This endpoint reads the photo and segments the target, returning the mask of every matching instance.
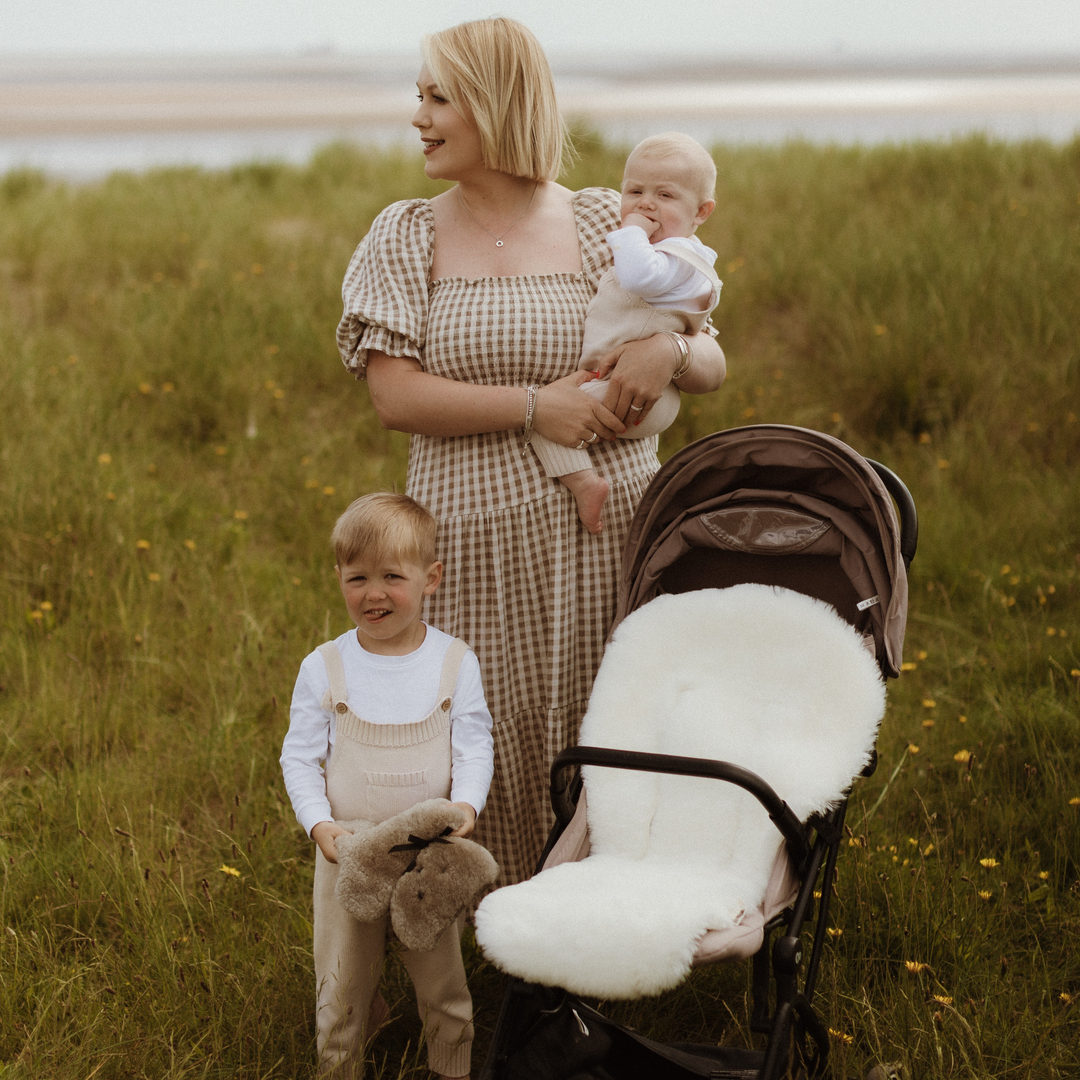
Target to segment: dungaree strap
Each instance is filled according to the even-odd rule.
[[[319,646],[318,650],[323,657],[330,683],[331,709],[335,708],[339,703],[347,703],[347,692],[344,668],[339,651],[334,641],[330,641]]]
[[[681,245],[666,246],[665,241],[661,240],[654,245],[655,248],[684,261],[704,275],[715,287],[719,286],[719,278],[713,265],[695,252],[687,249]]]
[[[450,644],[443,663],[438,699],[439,707],[445,703],[452,700],[461,664],[470,647],[463,639],[455,638]]]

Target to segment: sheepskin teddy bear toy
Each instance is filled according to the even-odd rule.
[[[445,799],[431,799],[418,804],[378,825],[362,820],[339,822],[352,833],[336,838],[339,873],[334,895],[348,913],[363,922],[378,921],[389,911],[394,932],[405,947],[415,951],[430,951],[451,922],[496,878],[499,869],[489,851],[473,841],[448,835],[466,821],[463,812]]]

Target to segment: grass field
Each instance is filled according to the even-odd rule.
[[[276,766],[295,670],[310,648],[347,627],[325,540],[336,514],[358,493],[403,483],[407,437],[380,429],[363,388],[343,372],[333,343],[343,268],[374,214],[393,199],[434,193],[415,159],[331,146],[304,169],[257,164],[218,174],[176,169],[73,189],[25,172],[0,178],[0,780],[0,1078],[306,1077],[314,1065],[309,911],[313,849],[295,824]],[[717,318],[731,373],[719,394],[686,403],[661,452],[746,420],[800,424],[833,433],[899,472],[922,512],[903,677],[891,686],[878,772],[855,791],[819,1001],[834,1033],[838,1076],[861,1076],[874,1061],[903,1061],[909,1078],[1062,1078],[1080,1076],[1080,273],[1080,147],[971,141],[879,148],[717,149],[720,206],[701,234],[719,252],[724,291]],[[646,1033],[700,1040],[744,1037],[748,1012],[745,970],[701,971],[667,1000],[619,1009]],[[379,1078],[422,1076],[407,984],[390,968],[396,1023],[376,1044]],[[618,184],[623,151],[585,139],[569,185]],[[501,979],[470,952],[481,1051],[493,1025]]]

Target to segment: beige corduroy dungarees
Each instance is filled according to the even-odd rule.
[[[320,646],[331,686],[322,703],[336,716],[336,741],[326,769],[327,794],[335,821],[364,819],[378,824],[428,798],[449,798],[451,789],[451,710],[460,664],[469,646],[455,638],[445,656],[436,708],[424,719],[410,724],[371,724],[358,717],[348,706],[344,670],[339,652],[332,641]],[[321,1074],[333,1073],[334,1077],[360,1077],[368,1014],[382,971],[389,918],[364,924],[347,913],[333,896],[339,867],[328,862],[317,848],[314,888],[314,959],[317,989],[317,1044]],[[469,1073],[473,1035],[472,1005],[460,952],[461,919],[457,920],[429,953],[401,949],[401,957],[413,983],[427,1043],[429,1067],[436,1073],[457,1077]]]

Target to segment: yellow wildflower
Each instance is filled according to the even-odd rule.
[[[845,1045],[850,1045],[854,1043],[854,1037],[846,1033],[828,1027],[828,1034],[834,1039]]]
[[[235,510],[233,514],[234,519],[241,521],[246,520],[249,516],[247,511],[243,510]]]
[[[1000,865],[997,859],[990,856],[979,860],[980,865],[988,869],[996,867]]]
[[[920,752],[920,747],[913,743],[909,742],[907,746],[907,752],[912,755],[916,754]]]
[[[196,548],[196,542],[192,539],[185,539],[183,542],[183,546],[189,550],[193,552]]]
[[[241,874],[240,871],[235,868],[225,864],[223,864],[219,869],[219,871],[227,875],[240,878]]]
[[[1044,870],[1039,872],[1038,876],[1040,880],[1047,880],[1049,876],[1049,871]]]
[[[922,699],[922,705],[924,708],[931,709],[936,708],[936,700],[930,698]]]
[[[926,971],[930,970],[930,966],[924,962],[912,961],[911,960],[903,962],[907,971],[912,974],[920,974]]]
[[[942,1005],[951,1006],[953,1003],[953,997],[944,995],[934,994],[931,998],[932,1001]]]
[[[962,764],[969,762],[972,756],[970,751],[966,749],[962,749],[953,754],[953,760]]]
[[[1074,797],[1069,799],[1069,806],[1080,806],[1080,797]]]
[[[47,600],[40,602],[39,606],[42,611],[48,612],[53,610],[53,605],[50,601]]]
[[[159,582],[161,579],[161,574],[154,572],[148,573],[148,579],[152,582]]]
[[[917,669],[918,665],[914,662],[905,662],[901,664],[901,671],[912,671]]]
[[[100,453],[97,459],[98,463],[102,465],[106,465],[111,464],[112,460],[111,455],[107,453]]]
[[[992,891],[983,890],[979,890],[978,893],[979,898],[985,901],[991,899],[993,895]]]
[[[928,659],[928,652],[925,650],[918,650],[916,654],[917,659],[921,661]]]
[[[827,932],[828,936],[834,939],[838,939],[842,936],[844,932],[842,928],[827,928]]]
[[[873,331],[876,336],[882,336],[886,335],[888,331],[886,326],[883,324],[875,324],[873,327]]]
[[[335,494],[335,487],[327,485],[323,487],[322,492],[325,495],[330,496]]]
[[[140,383],[138,388],[140,393],[144,395],[148,395],[152,392],[152,388],[150,384],[145,382]]]
[[[935,721],[932,719],[927,719],[922,722],[922,728],[929,729],[935,726]]]
[[[149,550],[151,546],[150,542],[144,539],[137,540],[135,547],[139,550]]]

